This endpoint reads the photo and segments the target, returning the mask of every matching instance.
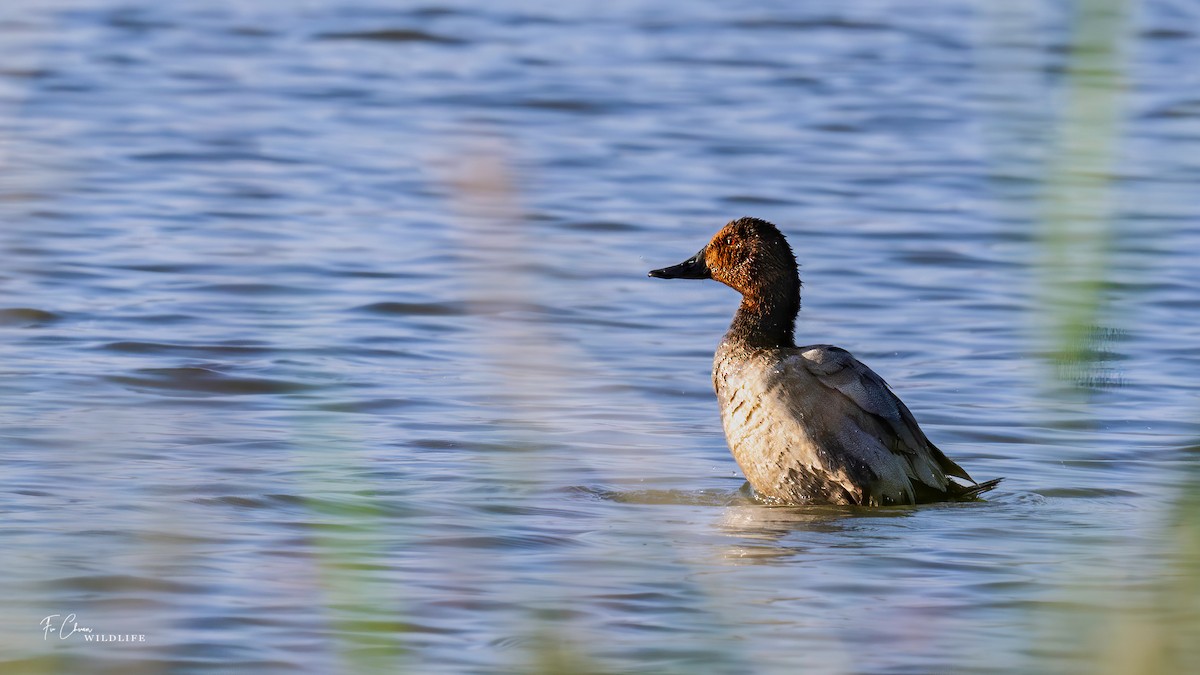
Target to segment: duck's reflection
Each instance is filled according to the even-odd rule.
[[[917,507],[896,507],[874,508],[851,506],[780,506],[764,504],[748,498],[740,503],[728,505],[715,525],[720,531],[736,540],[725,548],[723,558],[739,562],[763,563],[801,555],[812,546],[812,536],[838,535],[850,530],[868,530],[872,523],[884,518],[908,518]]]
[[[633,490],[607,487],[578,487],[573,489],[600,499],[639,505],[708,506],[720,508],[720,516],[712,523],[721,534],[740,539],[726,549],[725,558],[755,562],[790,557],[802,552],[810,542],[803,533],[825,535],[842,533],[851,530],[868,530],[881,519],[910,517],[918,508],[938,508],[934,506],[867,507],[826,505],[784,506],[767,504],[756,498],[749,484],[745,482],[739,490],[707,489],[702,490],[648,489]]]

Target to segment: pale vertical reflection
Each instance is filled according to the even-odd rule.
[[[496,434],[490,441],[504,445],[505,451],[481,454],[476,469],[516,490],[538,494],[551,458],[541,456],[542,438],[566,435],[573,399],[568,385],[583,378],[583,355],[574,352],[560,340],[542,314],[549,303],[541,302],[534,270],[538,269],[539,242],[519,203],[510,148],[497,137],[474,133],[447,166],[452,204],[456,212],[456,250],[463,289],[478,337],[478,359],[464,359],[460,367],[476,370],[469,375],[481,379],[491,398],[480,411],[480,418]],[[527,635],[533,646],[532,663],[525,666],[533,672],[592,672],[594,667],[570,625],[531,613],[527,625],[507,628]],[[478,561],[458,561],[472,568]],[[545,598],[528,598],[534,606]]]
[[[478,135],[448,165],[458,223],[457,246],[464,290],[478,333],[480,358],[469,366],[482,370],[478,375],[490,388],[490,400],[480,417],[495,421],[493,441],[505,444],[506,451],[484,455],[471,470],[485,472],[490,479],[499,478],[531,499],[570,499],[555,488],[611,483],[603,467],[613,465],[611,448],[602,462],[590,462],[587,454],[554,448],[546,439],[570,436],[589,410],[586,383],[593,380],[598,366],[557,331],[553,295],[542,288],[552,282],[541,270],[571,261],[542,259],[552,249],[521,207],[510,147],[494,136]],[[601,672],[585,628],[552,615],[530,614],[527,625],[504,628],[530,637],[531,650],[521,668],[534,673]],[[722,598],[721,589],[696,583],[697,604],[704,608],[704,620],[711,623],[713,634],[724,634],[737,602]],[[536,606],[546,599],[552,606],[570,592],[569,578],[594,573],[587,562],[579,569],[544,570],[547,575],[567,582],[547,591],[558,598],[527,598],[526,606]],[[685,503],[687,497],[653,490],[639,491],[632,501],[667,505]],[[665,535],[655,556],[687,566]],[[644,456],[631,448],[628,460],[640,464]],[[458,560],[464,570],[485,561]],[[640,526],[650,531],[657,525],[648,519]]]
[[[499,138],[479,134],[452,165],[450,175],[457,218],[457,250],[465,296],[479,331],[478,345],[483,358],[479,365],[498,398],[500,411],[510,423],[503,427],[519,437],[502,439],[517,442],[533,440],[533,432],[562,431],[563,419],[555,410],[569,411],[569,402],[558,396],[565,385],[579,378],[584,356],[573,352],[555,335],[553,323],[543,316],[550,303],[542,301],[535,275],[541,246],[517,200],[515,178],[508,159],[511,154]],[[529,466],[520,466],[518,475],[531,475]],[[504,467],[497,467],[502,475],[512,472]],[[508,467],[510,458],[499,460]]]
[[[28,138],[25,131],[37,123],[26,114],[26,103],[34,92],[33,75],[44,67],[46,44],[57,29],[49,14],[8,2],[0,4],[0,251],[4,256],[0,277],[5,294],[0,301],[2,307],[26,306],[30,312],[48,312],[48,306],[35,306],[23,292],[19,269],[43,263],[30,257],[27,237],[39,235],[28,223],[30,210],[53,201],[55,193],[67,179],[66,144],[51,145]],[[73,656],[64,650],[49,651],[45,645],[54,643],[41,637],[39,623],[42,617],[64,612],[54,594],[24,587],[0,601],[0,660],[21,663],[29,673],[66,672]],[[54,568],[54,562],[43,552],[30,552],[13,543],[19,531],[29,529],[20,513],[4,514],[4,524],[11,529],[0,559],[7,580],[39,579],[39,572]],[[64,415],[62,420],[48,421],[44,415],[31,420],[28,412],[12,407],[0,415],[5,428],[14,423],[53,435],[55,428],[112,429],[112,417],[81,419]],[[42,467],[58,465],[63,484],[71,483],[65,472],[76,470],[77,463],[63,452],[55,456],[47,452],[44,465],[30,471],[48,471]],[[23,372],[23,366],[10,359],[4,360],[6,386],[17,392],[26,385],[13,375]],[[90,540],[62,546],[69,554],[104,555]],[[85,491],[93,485],[81,476],[73,495],[77,499],[86,499]],[[0,356],[12,356],[1,348]],[[98,461],[90,466],[106,467]]]

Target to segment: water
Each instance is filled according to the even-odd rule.
[[[849,2],[835,9],[765,1],[752,10],[718,3],[510,3],[260,2],[152,3],[55,0],[0,10],[0,299],[0,437],[3,443],[0,663],[4,672],[494,672],[498,670],[763,673],[1071,671],[1127,662],[1128,620],[1161,609],[1179,495],[1200,438],[1197,183],[1200,173],[1199,24],[1190,3],[1156,3],[1129,16],[1118,72],[1084,72],[1077,79],[1119,108],[1118,140],[1085,136],[1082,157],[1113,157],[1111,174],[1080,187],[1109,199],[1114,233],[1088,363],[1056,367],[1046,296],[1045,196],[1047,177],[1060,111],[1070,105],[1069,19],[1062,7],[983,11],[976,2]],[[765,508],[748,500],[721,434],[709,378],[710,356],[736,305],[735,293],[713,283],[649,280],[644,272],[691,256],[723,222],[744,214],[779,222],[799,255],[806,290],[797,339],[846,346],[894,385],[933,440],[977,478],[1007,477],[986,502],[889,509]],[[70,613],[76,625],[134,640],[100,645],[56,632]]]

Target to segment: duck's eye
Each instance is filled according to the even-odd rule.
[[[730,235],[725,238],[725,244],[728,245],[732,245],[733,243],[733,239]]]

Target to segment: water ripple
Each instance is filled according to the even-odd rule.
[[[146,368],[135,371],[138,375],[116,375],[107,377],[109,381],[140,390],[165,390],[180,395],[205,394],[232,395],[256,395],[298,393],[312,389],[313,384],[277,379],[240,377],[207,367],[177,367],[173,368]]]
[[[15,327],[36,327],[56,322],[62,318],[58,313],[32,308],[6,308],[0,310],[0,326]]]
[[[334,32],[320,33],[315,38],[321,40],[353,40],[358,41],[406,43],[410,42],[439,44],[444,45],[458,45],[463,44],[467,41],[461,39],[415,29],[394,28],[362,31]]]

